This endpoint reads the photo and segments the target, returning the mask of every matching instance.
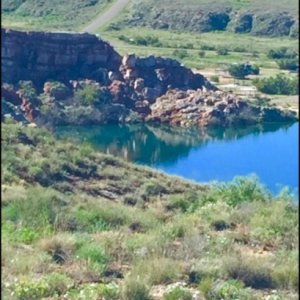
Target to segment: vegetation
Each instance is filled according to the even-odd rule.
[[[238,1],[218,0],[209,1],[201,0],[197,1],[191,0],[186,1],[180,0],[173,1],[168,0],[158,3],[154,0],[133,0],[120,18],[111,26],[117,29],[128,27],[146,27],[156,29],[168,29],[187,32],[196,32],[225,31],[239,33],[248,33],[256,35],[283,36],[289,36],[293,37],[297,36],[297,25],[294,21],[297,17],[297,6],[296,1],[288,0],[283,1],[263,2],[257,0],[253,1]]]
[[[95,106],[102,104],[109,103],[111,99],[111,95],[109,92],[107,88],[102,87],[102,88],[95,85],[85,85],[84,87],[76,91],[74,95],[76,101],[81,105],[86,106],[90,105]]]
[[[3,20],[2,27],[10,27],[24,29],[54,30],[52,29],[69,30],[80,29],[80,27],[86,24],[87,20],[91,20],[108,7],[112,2],[112,0],[85,0],[84,2],[79,0],[68,0],[63,2],[63,3],[57,0],[49,2],[38,0],[25,0],[21,1],[17,0],[4,0],[2,3],[1,9]]]
[[[291,77],[283,74],[279,74],[274,77],[253,80],[254,85],[256,86],[258,90],[264,93],[269,94],[295,95],[299,94],[299,78],[297,77]]]
[[[5,299],[39,299],[43,298],[60,299],[151,299],[152,288],[156,286],[166,286],[162,299],[190,299],[194,293],[200,293],[207,299],[261,299],[271,289],[277,290],[274,297],[285,299],[296,299],[298,291],[298,209],[289,193],[284,192],[274,197],[254,178],[236,178],[232,183],[203,186],[130,164],[111,156],[95,152],[86,144],[76,145],[68,140],[57,141],[47,130],[35,128],[25,128],[18,124],[4,124],[2,130],[2,294]],[[188,287],[167,289],[167,285],[184,281]]]
[[[258,75],[260,70],[258,66],[254,66],[243,64],[233,64],[229,66],[228,71],[230,75],[234,77],[239,79],[243,79],[247,76],[251,74]]]

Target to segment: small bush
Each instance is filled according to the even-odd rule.
[[[216,47],[211,45],[201,45],[200,48],[201,50],[212,51],[216,50]]]
[[[210,80],[214,82],[219,83],[219,76],[214,75],[210,77]]]
[[[33,81],[19,81],[18,85],[19,87],[19,91],[26,97],[30,99],[35,98],[37,96],[35,88],[32,82]]]
[[[294,58],[288,58],[286,59],[281,59],[276,61],[280,69],[286,70],[290,70],[292,71],[296,70],[299,65],[298,59]]]
[[[292,58],[296,58],[297,54],[295,51],[286,47],[281,47],[277,49],[272,49],[268,52],[267,56],[272,59],[282,59],[286,58],[290,59]]]
[[[164,294],[163,299],[166,300],[192,300],[193,297],[192,296],[191,292],[190,292],[187,290],[183,289],[179,287],[176,287],[171,291],[167,293]]]
[[[199,57],[204,58],[206,54],[206,52],[204,51],[199,51],[198,53]]]
[[[219,196],[223,198],[226,203],[231,206],[235,206],[239,204],[244,202],[267,201],[270,197],[269,191],[265,189],[265,187],[260,184],[257,177],[253,176],[251,177],[236,177],[231,183],[220,184],[217,188]]]
[[[90,84],[75,92],[75,100],[79,102],[80,105],[87,106],[95,106],[106,103],[110,102],[111,99],[111,95],[109,91],[105,88],[101,88],[95,85]]]
[[[268,94],[272,94],[293,95],[297,95],[299,92],[299,87],[298,83],[299,81],[299,77],[296,77],[292,78],[283,74],[279,74],[274,77],[265,78],[261,79],[255,79],[254,78],[253,83],[259,91]]]
[[[85,242],[76,252],[77,256],[82,259],[84,259],[92,263],[95,263],[101,265],[105,265],[108,260],[107,256],[105,255],[104,250],[100,247],[102,246],[92,243],[92,244],[85,241]]]
[[[43,279],[47,284],[49,287],[49,293],[52,295],[56,294],[61,295],[67,292],[73,285],[74,284],[72,280],[64,274],[58,273],[53,273],[46,275]]]
[[[14,292],[18,300],[38,300],[44,297],[50,296],[50,287],[48,283],[44,281],[40,280],[41,281],[30,281],[26,280],[19,282],[15,285]]]
[[[150,293],[149,295],[150,289],[146,284],[145,282],[140,279],[142,278],[136,277],[127,277],[124,282],[122,290],[122,299],[127,300],[151,300]]]
[[[241,79],[245,78],[246,76],[250,74],[249,69],[248,71],[244,64],[233,64],[229,66],[228,71],[230,75],[236,78]]]
[[[228,55],[229,52],[228,48],[222,47],[217,49],[217,54],[220,55],[225,56],[223,55]]]
[[[246,285],[244,286],[250,287],[256,289],[260,289],[273,288],[274,286],[271,274],[272,269],[269,263],[263,259],[252,258],[248,258],[235,255],[235,257],[228,258],[228,259],[225,263],[225,268],[227,272],[229,277],[236,280],[241,281]]]
[[[178,275],[180,272],[180,267],[179,263],[171,259],[162,257],[160,258],[149,258],[149,259],[137,262],[133,268],[132,273],[141,275],[145,281],[151,285],[164,284],[170,283],[177,279]]]
[[[187,50],[183,49],[175,49],[172,54],[177,57],[181,59],[183,59],[187,57],[188,57],[188,53]]]

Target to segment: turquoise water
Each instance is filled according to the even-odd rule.
[[[165,126],[141,125],[112,125],[79,127],[69,126],[57,128],[56,132],[59,137],[71,137],[81,142],[91,143],[95,148],[104,152],[119,156],[131,161],[156,168],[165,172],[200,182],[221,181],[230,181],[236,176],[245,176],[256,173],[262,183],[268,187],[274,194],[278,193],[282,187],[288,186],[293,193],[298,194],[298,168],[299,164],[298,153],[298,123],[286,125],[272,124],[230,129],[199,130],[198,128],[190,129],[184,129]]]

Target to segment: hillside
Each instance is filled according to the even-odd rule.
[[[117,23],[116,28],[127,26],[143,26],[158,29],[167,29],[183,31],[199,32],[220,31],[229,31],[237,33],[250,33],[254,35],[275,36],[288,36],[297,37],[298,33],[298,6],[297,1],[293,0],[277,1],[268,1],[228,0],[217,1],[199,0],[198,1],[192,0],[187,1],[179,0],[173,1],[167,0],[163,1],[147,0],[132,0],[130,6],[120,22]]]
[[[87,145],[78,146],[70,141],[57,141],[46,129],[26,128],[19,125],[2,123],[2,295],[4,299],[18,300],[51,299],[159,300],[200,299],[271,299],[298,299],[298,259],[297,208],[288,194],[284,192],[275,198],[253,178],[237,178],[231,183],[206,186],[188,182],[128,163],[108,155],[95,152]]]
[[[83,1],[79,0],[67,0],[63,1],[55,0],[51,1],[31,0],[1,0],[2,25],[20,29],[37,29],[42,30],[66,30],[77,31],[84,25],[89,22],[113,3],[113,0],[87,0]]]

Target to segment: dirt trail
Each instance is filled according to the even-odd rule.
[[[82,31],[92,33],[94,32],[101,27],[105,25],[120,13],[130,1],[131,0],[117,0],[108,10],[101,14],[82,30]]]

